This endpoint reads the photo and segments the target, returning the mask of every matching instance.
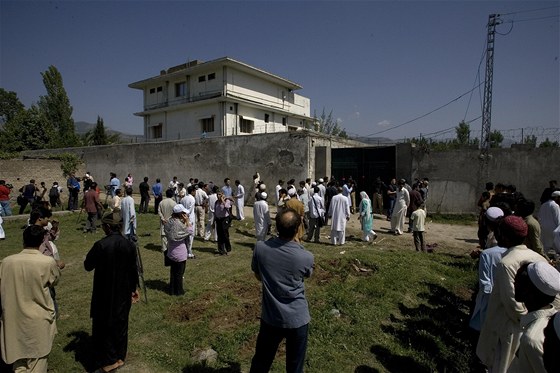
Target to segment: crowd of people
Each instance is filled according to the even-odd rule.
[[[557,260],[560,252],[560,192],[554,179],[542,194],[541,205],[535,219],[535,203],[527,199],[512,185],[488,182],[477,203],[480,209],[478,234],[479,246],[471,255],[479,260],[479,287],[469,325],[475,332],[476,354],[488,372],[560,372],[560,312],[560,274]]]
[[[375,214],[390,221],[390,233],[399,236],[406,232],[411,233],[416,251],[425,251],[424,236],[429,179],[415,180],[411,187],[404,179],[393,179],[387,185],[378,178],[375,182],[371,199],[366,191],[359,191],[354,180],[316,179],[279,181],[273,191],[269,191],[257,172],[247,192],[240,180],[224,179],[222,186],[192,178],[186,183],[175,177],[164,185],[159,178],[151,186],[148,176],[137,186],[140,196],[138,214],[149,213],[152,198],[153,212],[159,216],[161,244],[165,265],[169,267],[169,293],[174,296],[185,295],[184,278],[187,260],[195,259],[193,239],[216,242],[216,255],[229,256],[232,250],[229,229],[233,220],[245,220],[244,208],[247,200],[254,199],[253,213],[256,242],[251,267],[263,288],[261,324],[250,372],[268,372],[279,343],[286,338],[286,366],[289,371],[301,372],[305,356],[310,318],[303,281],[313,273],[313,255],[304,249],[303,242],[321,243],[321,229],[331,226],[327,236],[331,245],[345,245],[347,224],[352,215],[357,214],[364,242],[373,242],[378,236],[373,228]],[[476,354],[489,372],[560,372],[559,346],[560,320],[559,312],[560,274],[553,265],[560,255],[560,190],[552,180],[549,187],[544,190],[539,211],[535,214],[535,205],[512,186],[488,183],[477,204],[480,209],[478,236],[480,248],[471,254],[479,260],[479,289],[470,322],[471,328],[477,332]],[[99,218],[105,236],[94,244],[84,260],[84,269],[95,271],[91,306],[92,332],[97,363],[102,371],[111,371],[123,365],[127,348],[128,314],[132,304],[139,299],[137,250],[135,246],[137,221],[132,174],[128,174],[123,185],[114,172],[105,186],[107,196],[103,204],[100,198],[100,188],[88,172],[82,179],[70,174],[67,184],[69,197],[68,208],[72,210],[81,207],[87,214],[84,232],[96,232]],[[2,348],[2,359],[13,366],[44,367],[54,336],[52,328],[58,314],[55,287],[64,265],[55,243],[60,231],[57,220],[52,217],[50,195],[48,201],[43,198],[46,193],[32,181],[19,191],[33,208],[24,234],[24,252],[5,258],[0,267],[0,294],[23,291],[14,282],[21,282],[21,269],[29,261],[40,263],[33,272],[24,275],[36,284],[25,291],[41,293],[28,301],[40,306],[40,314],[33,315],[38,321],[17,326],[14,320],[32,306],[2,295],[3,317],[1,339],[6,341],[30,330],[43,330],[41,335]],[[271,218],[270,205],[276,206],[276,216]],[[6,185],[0,180],[0,194]],[[84,194],[80,205],[80,190]],[[285,304],[286,297],[294,301]],[[30,350],[25,343],[35,346]]]

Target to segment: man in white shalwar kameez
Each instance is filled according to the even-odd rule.
[[[245,219],[244,214],[244,213],[245,191],[239,180],[235,180],[236,189],[235,200],[237,216],[236,216],[239,221],[240,219],[240,221]]]
[[[181,199],[180,203],[187,209],[187,213],[189,220],[190,224],[194,227],[196,227],[195,199],[194,194],[195,196],[195,189],[192,185],[187,188],[187,194]],[[186,241],[187,244],[188,258],[194,258],[195,256],[192,250],[193,242],[194,238],[194,234],[191,234]]]
[[[549,200],[542,204],[539,210],[538,219],[541,229],[541,241],[543,245],[544,254],[546,255],[554,246],[554,230],[560,226],[560,207],[558,203],[560,200],[560,191],[554,191]]]
[[[123,221],[122,234],[128,238],[130,238],[131,233],[136,234],[136,213],[135,209],[134,200],[132,197],[132,188],[126,188],[126,196],[121,201],[121,212]]]
[[[256,193],[256,200],[253,209],[254,220],[255,224],[256,236],[257,241],[265,241],[271,225],[271,221],[268,204],[266,200],[267,196],[267,192]]]
[[[217,230],[216,228],[214,211],[217,198],[217,193],[219,189],[216,185],[209,191],[208,202],[208,213],[207,211],[208,219],[207,224],[206,224],[204,240],[206,241],[210,239],[211,236],[213,236],[213,239],[216,243],[218,239],[217,236]]]
[[[507,248],[500,263],[497,264],[496,271],[494,275],[494,284],[490,298],[486,318],[482,327],[476,350],[477,355],[490,373],[506,373],[513,359],[518,348],[522,330],[520,323],[520,318],[527,313],[526,307],[515,299],[514,279],[517,272],[523,264],[532,262],[547,261],[543,256],[527,248],[523,243],[528,231],[527,224],[519,217],[511,215],[501,220],[495,233],[499,246]]]
[[[337,190],[338,194],[331,199],[328,215],[331,219],[331,243],[334,245],[343,245],[345,242],[345,231],[347,222],[350,218],[350,206],[349,199],[342,194],[342,188],[338,187]]]
[[[408,190],[404,187],[405,183],[404,180],[401,179],[398,183],[395,204],[393,209],[393,213],[391,217],[391,231],[396,235],[402,235],[404,229],[407,209],[410,202],[410,198]]]

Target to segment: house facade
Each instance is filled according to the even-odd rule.
[[[147,141],[166,141],[171,140],[244,135],[293,131],[306,128],[312,128],[313,119],[310,115],[310,100],[293,92],[302,88],[296,83],[230,58],[225,57],[206,62],[193,61],[161,71],[159,75],[129,84],[130,88],[143,90],[143,111],[134,114],[144,118],[144,134]]]

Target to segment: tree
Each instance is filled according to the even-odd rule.
[[[70,103],[65,89],[63,85],[62,76],[55,66],[50,65],[48,70],[42,73],[43,82],[47,92],[47,96],[41,96],[39,100],[39,107],[43,113],[46,119],[55,130],[57,134],[55,147],[71,147],[79,144],[79,140],[75,132],[74,122],[72,118],[72,113],[73,109]]]
[[[545,148],[556,147],[556,148],[560,147],[560,145],[558,141],[550,141],[548,137],[547,137],[545,141],[541,142],[539,146],[541,148]]]
[[[120,141],[120,136],[117,134],[107,134],[104,126],[104,122],[102,118],[98,116],[96,126],[91,130],[86,133],[84,137],[84,145],[107,145],[117,143]]]
[[[17,96],[17,93],[0,88],[0,123],[6,123],[12,119],[18,114],[25,109],[24,105],[20,101]]]
[[[315,130],[322,133],[330,135],[345,138],[349,138],[345,130],[346,129],[341,129],[338,120],[333,119],[333,113],[332,109],[328,115],[327,115],[324,107],[321,116],[319,117],[316,116],[316,113],[314,113]]]
[[[13,118],[9,121],[5,123],[0,133],[0,141],[3,145],[3,150],[10,152],[17,152],[25,150],[45,149],[51,147],[56,137],[54,129],[44,116],[42,111],[36,106],[32,106],[29,110],[22,110]]]
[[[492,148],[496,148],[501,147],[501,143],[502,143],[504,138],[500,131],[496,130],[495,130],[491,132],[489,136],[490,146]]]
[[[537,138],[535,135],[526,136],[526,137],[524,141],[525,144],[531,144],[536,145],[537,143]]]
[[[91,133],[91,141],[92,145],[106,145],[108,142],[107,133],[106,135],[103,119],[99,116],[98,116],[96,125],[92,132]]]
[[[457,140],[458,144],[463,145],[468,145],[470,142],[470,128],[469,124],[463,121],[461,121],[457,127],[455,127],[457,138]]]

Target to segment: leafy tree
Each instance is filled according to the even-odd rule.
[[[537,137],[535,135],[525,136],[524,143],[527,144],[531,144],[536,145],[537,143]]]
[[[29,110],[23,110],[5,124],[0,132],[0,141],[3,145],[4,150],[10,152],[17,152],[25,150],[45,149],[51,147],[54,139],[56,137],[55,132],[51,124],[45,118],[42,111],[36,106],[32,106]]]
[[[322,133],[330,135],[345,138],[349,138],[345,130],[345,129],[340,128],[339,122],[333,118],[333,111],[331,110],[327,116],[326,112],[324,107],[321,116],[319,117],[316,116],[316,113],[314,113],[315,130]]]
[[[560,147],[560,145],[558,141],[550,141],[548,137],[547,136],[546,140],[540,143],[539,147],[542,148]]]
[[[504,138],[500,131],[496,130],[495,130],[491,132],[489,136],[490,146],[492,148],[496,148],[501,147],[501,143],[502,143]]]
[[[62,76],[55,66],[50,65],[48,70],[42,73],[43,82],[47,92],[47,96],[41,96],[39,102],[39,106],[46,119],[55,130],[57,134],[55,147],[71,147],[79,144],[79,139],[75,132],[74,122],[72,118],[72,113],[73,109],[70,105],[69,99],[63,84]]]
[[[462,145],[466,145],[470,143],[470,128],[469,124],[463,121],[461,121],[457,127],[455,127],[457,139],[458,144]]]
[[[17,96],[17,93],[0,88],[0,123],[6,123],[14,118],[18,114],[25,109],[24,105],[20,101]]]

